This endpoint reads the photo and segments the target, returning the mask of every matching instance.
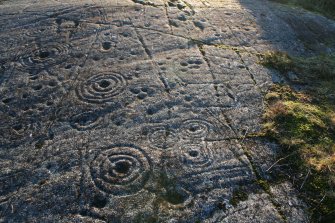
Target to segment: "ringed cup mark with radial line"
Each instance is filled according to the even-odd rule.
[[[179,139],[177,135],[174,131],[168,129],[162,126],[163,127],[157,127],[151,130],[149,134],[148,135],[148,139],[152,147],[158,149],[162,149],[164,150],[170,148],[176,143],[180,140]]]
[[[200,193],[217,188],[224,189],[226,188],[237,187],[241,185],[247,185],[253,182],[254,178],[253,177],[252,171],[249,166],[239,160],[236,156],[230,143],[220,141],[215,143],[207,142],[203,144],[191,144],[180,147],[180,151],[175,152],[179,154],[180,164],[180,168],[172,171],[179,172],[178,174],[182,184],[186,189],[195,193]],[[179,171],[182,167],[183,171]]]
[[[101,190],[107,193],[117,196],[124,196],[136,193],[142,189],[146,183],[150,175],[151,169],[151,161],[143,150],[134,146],[112,146],[100,153],[91,164],[91,175],[96,186]]]
[[[201,144],[188,144],[183,146],[182,146],[180,150],[181,152],[181,160],[182,166],[186,169],[190,169],[188,168],[195,169],[200,169],[211,166],[213,162],[213,155],[210,149],[209,149],[205,146]]]
[[[114,97],[120,94],[124,91],[127,84],[126,80],[121,74],[113,73],[103,73],[101,74],[95,75],[80,83],[76,88],[76,92],[79,98],[84,101],[91,103],[101,103],[112,102]]]

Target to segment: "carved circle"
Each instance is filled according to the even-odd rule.
[[[111,102],[115,96],[121,94],[124,90],[127,84],[125,79],[122,75],[114,73],[104,73],[102,74],[95,75],[80,83],[77,87],[76,91],[79,98],[84,101],[91,103],[100,103]]]
[[[29,28],[22,30],[24,36],[28,38],[28,39],[32,39],[39,38],[42,36],[46,36],[54,34],[55,30],[56,31],[54,27],[48,26],[44,24],[42,24],[36,23],[38,24],[32,24],[34,27],[29,26]]]
[[[170,148],[178,141],[178,137],[176,133],[174,131],[167,129],[164,127],[157,127],[153,129],[152,129],[148,135],[148,139],[150,143],[150,144],[153,148],[164,149],[164,150]]]
[[[133,194],[141,190],[147,181],[151,170],[151,165],[149,159],[143,150],[137,147],[131,146],[113,146],[99,154],[91,164],[91,174],[95,184],[99,189],[112,195],[121,196]]]
[[[24,70],[35,68],[33,69],[43,69],[43,68],[57,64],[64,60],[64,55],[67,55],[69,46],[67,44],[53,43],[49,43],[45,45],[40,47],[34,48],[28,52],[26,52],[23,56],[19,57],[20,67],[18,67]]]
[[[211,124],[204,120],[198,119],[191,119],[183,122],[182,127],[181,127],[183,135],[193,138],[202,138],[207,136],[209,132],[211,125]]]
[[[199,168],[199,169],[211,166],[213,162],[213,155],[211,151],[211,150],[200,144],[186,144],[188,145],[184,145],[181,149],[182,153],[181,160],[184,167],[189,168]]]
[[[70,124],[72,127],[80,131],[83,131],[96,128],[102,125],[103,125],[104,121],[102,117],[95,111],[89,111],[91,112],[86,112],[75,115],[71,117]]]

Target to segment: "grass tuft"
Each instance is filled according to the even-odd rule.
[[[319,81],[335,81],[335,55],[321,55],[310,57],[290,57],[287,53],[279,52],[267,52],[267,53],[260,55],[261,63],[265,66],[270,67],[276,69],[282,73],[287,75],[288,72],[294,72],[298,74],[305,74],[299,78],[301,78],[305,81],[315,80],[316,79]]]
[[[328,96],[335,90],[335,57],[331,55],[323,55],[306,58],[291,57],[285,53],[275,52],[269,52],[260,57],[262,65],[276,69],[286,76],[290,72],[296,73],[299,80],[306,85],[303,91],[298,92],[294,90],[288,85],[275,85],[270,88],[265,98],[267,102],[267,108],[263,118],[263,134],[276,140],[284,148],[284,152],[288,154],[296,154],[285,161],[291,172],[293,169],[294,178],[299,189],[303,191],[306,199],[312,207],[312,212],[314,220],[318,222],[329,222],[329,219],[335,219],[335,102]]]
[[[335,18],[335,1],[333,0],[271,0],[273,1],[281,3],[286,4],[297,6],[299,6],[307,10],[317,12],[322,14],[330,18]]]

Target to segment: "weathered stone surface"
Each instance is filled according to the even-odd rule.
[[[292,186],[289,182],[285,182],[271,187],[271,192],[274,196],[274,201],[278,203],[280,206],[284,214],[289,222],[309,222],[308,216],[307,213],[307,208],[306,204],[305,204],[299,200],[297,196],[297,192]]]
[[[7,0],[0,3],[0,222],[306,222],[309,216],[303,211],[305,207],[297,198],[295,190],[285,191],[289,184],[275,185],[265,192],[257,183],[258,177],[267,178],[267,170],[275,160],[276,152],[271,145],[261,141],[244,139],[246,133],[256,133],[260,128],[260,120],[263,109],[263,93],[272,82],[273,72],[257,64],[257,53],[272,49],[283,50],[296,54],[311,53],[300,40],[305,41],[319,51],[333,51],[335,46],[328,44],[326,49],[321,43],[334,37],[334,23],[319,16],[300,12],[313,26],[308,32],[294,21],[305,22],[292,11],[260,0],[228,0],[224,1],[188,0],[141,0],[62,1]],[[235,199],[241,189],[247,195],[242,199]]]

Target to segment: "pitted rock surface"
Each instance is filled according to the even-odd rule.
[[[0,2],[0,172],[0,222],[307,222],[306,205],[296,197],[296,191],[287,183],[276,185],[266,192],[257,182],[259,177],[267,178],[265,171],[276,159],[276,146],[260,141],[244,138],[245,134],[259,131],[263,108],[263,94],[272,83],[273,72],[257,64],[257,53],[275,49],[298,54],[310,53],[303,41],[320,51],[333,51],[334,46],[328,44],[326,50],[321,38],[314,38],[317,33],[326,39],[335,33],[334,23],[322,17],[305,12],[298,13],[328,30],[320,33],[316,24],[310,29],[297,28],[296,20],[304,21],[291,10],[260,0],[135,0],[102,0],[62,1],[8,0]],[[238,201],[234,196],[241,191],[247,195]]]

